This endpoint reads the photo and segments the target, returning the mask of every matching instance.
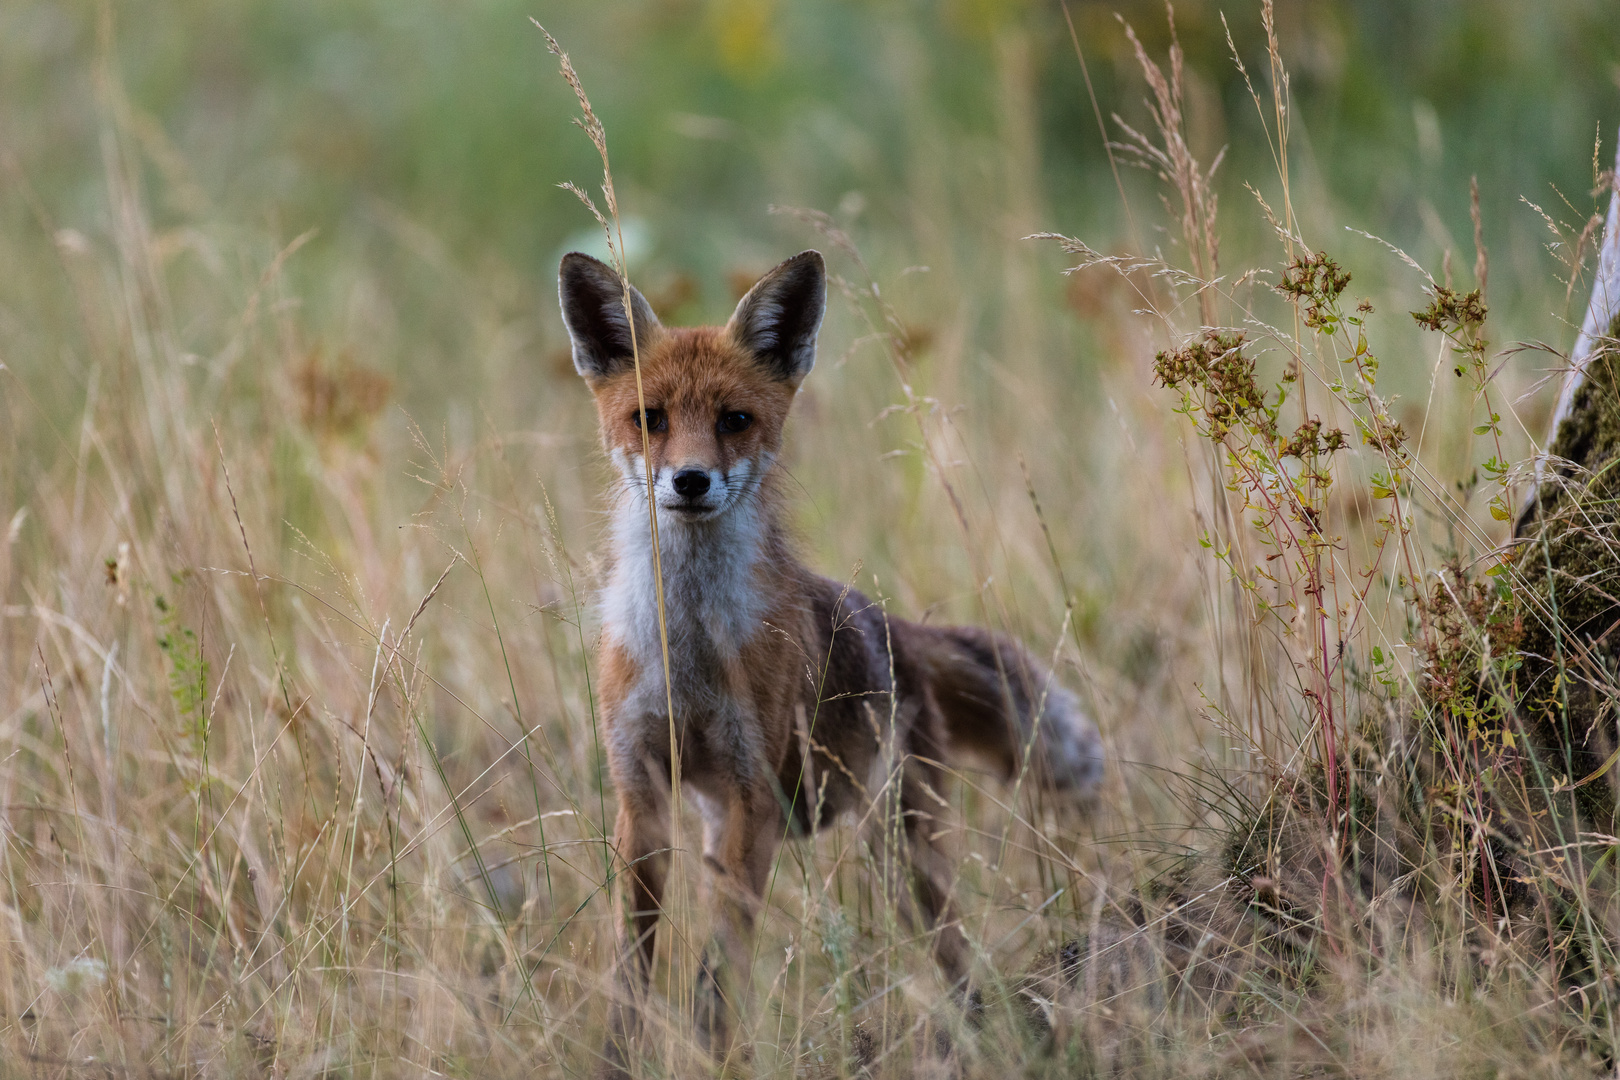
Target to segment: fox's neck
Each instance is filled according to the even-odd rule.
[[[688,521],[669,511],[658,514],[659,549],[664,588],[665,621],[672,649],[712,648],[721,654],[735,654],[761,627],[769,602],[761,576],[783,555],[774,499],[759,491],[712,520]],[[614,510],[610,535],[612,566],[603,598],[604,630],[644,664],[662,663],[650,530],[645,497],[636,492],[622,497]]]

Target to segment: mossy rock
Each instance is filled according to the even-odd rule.
[[[1572,463],[1544,481],[1515,558],[1517,593],[1525,614],[1519,708],[1548,768],[1576,783],[1601,770],[1616,746],[1616,716],[1609,707],[1620,657],[1620,348],[1607,346],[1594,350],[1587,363],[1584,378],[1550,448],[1552,455]],[[1578,803],[1589,827],[1612,834],[1618,785],[1612,771],[1578,789]],[[1606,328],[1611,340],[1620,332],[1620,317]]]

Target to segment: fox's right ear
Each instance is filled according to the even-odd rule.
[[[603,379],[632,365],[634,352],[643,352],[661,326],[647,301],[636,288],[627,285],[611,267],[585,254],[576,252],[565,255],[559,269],[559,297],[562,315],[572,342],[573,361],[579,374],[589,380]],[[634,341],[624,305],[627,291],[634,320]]]

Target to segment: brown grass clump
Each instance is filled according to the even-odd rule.
[[[341,354],[334,363],[327,361],[318,348],[306,353],[291,374],[301,419],[307,428],[327,438],[360,435],[372,423],[388,403],[392,389],[390,381],[379,372],[356,365],[351,354]]]

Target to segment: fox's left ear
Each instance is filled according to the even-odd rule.
[[[735,342],[752,351],[775,377],[795,385],[802,381],[814,364],[817,337],[826,306],[826,275],[823,257],[818,251],[808,250],[788,259],[764,275],[741,299],[727,326]]]

